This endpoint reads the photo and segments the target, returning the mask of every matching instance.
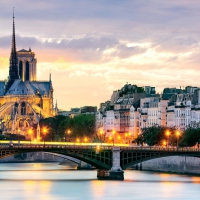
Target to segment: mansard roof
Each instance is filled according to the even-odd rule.
[[[20,79],[16,79],[10,88],[7,92],[6,95],[39,95],[43,96],[45,95],[49,95],[50,87],[50,82],[48,81],[32,81],[34,82],[26,81],[24,82]]]

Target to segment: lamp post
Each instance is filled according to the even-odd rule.
[[[105,137],[105,134],[103,138],[104,131],[102,130],[99,131],[100,134],[101,146],[104,141]]]
[[[44,141],[44,147],[45,145],[45,137],[47,133],[47,129],[45,128],[43,128],[43,135],[44,139],[43,137]]]
[[[100,135],[102,141],[103,130],[100,130],[99,134],[100,132]]]
[[[115,135],[116,131],[114,130],[112,130],[113,138],[113,147],[115,143]]]
[[[113,141],[111,136],[109,136],[109,140],[112,142]]]
[[[177,143],[177,150],[178,148],[178,144],[180,133],[180,131],[178,130],[176,131]]]
[[[30,139],[30,143],[31,145],[32,133],[33,131],[31,130],[33,129],[29,129],[28,132]]]
[[[131,133],[129,131],[128,136],[128,140],[130,146],[131,140]]]
[[[71,131],[69,128],[67,131],[68,138],[69,136],[69,140],[70,142],[70,137]],[[66,136],[65,138],[65,142],[68,142],[66,140]]]
[[[77,137],[76,142],[79,143],[80,141],[79,137],[78,139]]]
[[[167,147],[169,147],[169,137],[170,133],[168,129],[166,132],[167,140]]]
[[[128,134],[126,132],[125,134],[125,143],[127,143],[127,138]]]
[[[167,143],[165,142],[167,141],[163,141],[163,145],[165,148]]]
[[[119,144],[120,142],[121,137],[119,135],[118,138]]]

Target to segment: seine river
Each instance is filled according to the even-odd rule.
[[[170,174],[137,171],[129,170],[125,171],[125,181],[101,181],[96,179],[96,171],[94,170],[89,171],[83,170],[74,170],[72,167],[62,166],[55,163],[43,164],[37,164],[31,163],[23,164],[0,164],[0,200],[58,200],[77,200],[75,199],[92,200],[96,199],[99,200],[121,200],[125,199],[127,200],[131,199],[138,200],[150,199],[154,200],[169,199],[178,199],[183,200],[196,199],[200,199],[200,177],[196,176],[190,176]]]

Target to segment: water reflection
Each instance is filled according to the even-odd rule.
[[[125,181],[100,181],[96,179],[96,171],[94,170],[88,171],[80,170],[73,170],[74,166],[61,166],[56,163],[40,164],[30,164],[0,164],[0,191],[3,195],[0,199],[25,200],[33,199],[36,200],[49,200],[84,199],[91,200],[95,199],[99,200],[106,199],[112,200],[125,199],[136,199],[140,200],[149,199],[157,200],[164,199],[176,199],[180,200],[187,199],[197,199],[200,194],[199,185],[200,187],[200,177],[161,173],[147,172],[135,171],[129,170],[125,171]]]

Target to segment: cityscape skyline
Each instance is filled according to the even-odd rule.
[[[0,62],[1,70],[0,79],[5,79],[8,75],[9,59],[11,43],[12,19],[12,6],[16,7],[16,40],[17,50],[31,48],[35,53],[38,60],[38,80],[48,79],[51,70],[55,93],[54,99],[58,99],[58,107],[64,109],[69,109],[72,107],[80,107],[86,105],[98,106],[109,98],[112,91],[120,88],[127,82],[141,86],[149,85],[155,86],[157,91],[161,92],[164,87],[197,86],[199,62],[199,34],[200,28],[196,22],[198,18],[198,10],[200,6],[199,2],[195,0],[189,3],[186,1],[162,2],[156,1],[123,1],[123,5],[120,1],[111,2],[103,1],[99,2],[85,1],[82,2],[66,1],[60,1],[57,3],[50,1],[38,1],[34,8],[27,6],[34,1],[18,1],[17,5],[12,1],[6,2],[0,1],[1,8],[0,19],[3,29],[0,30]]]

